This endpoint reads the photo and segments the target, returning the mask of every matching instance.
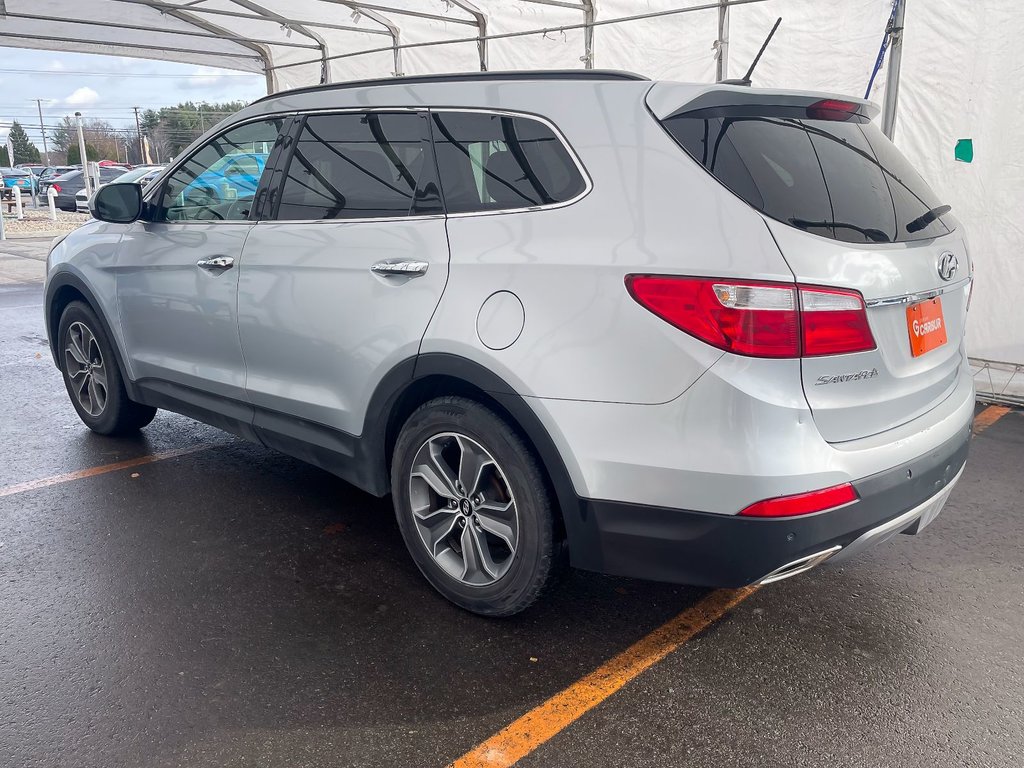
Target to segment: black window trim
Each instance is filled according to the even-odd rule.
[[[450,213],[446,214],[449,219],[497,215],[558,209],[572,205],[586,197],[592,190],[594,185],[591,177],[575,150],[560,129],[549,119],[539,114],[521,111],[482,107],[478,108],[433,106],[428,109],[432,118],[434,114],[457,113],[483,114],[532,120],[540,123],[551,130],[556,139],[560,142],[577,169],[584,182],[584,189],[575,196],[565,201],[538,205]],[[431,130],[434,131],[433,119],[431,119]],[[444,192],[442,183],[442,198]],[[433,144],[437,143],[435,138]]]

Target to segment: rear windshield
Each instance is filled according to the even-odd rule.
[[[731,108],[685,113],[669,117],[662,123],[679,144],[723,184],[763,214],[800,229],[837,240],[854,243],[886,243],[932,238],[953,230],[956,221],[943,213],[942,202],[903,156],[875,125],[856,115],[845,121],[810,119],[789,109],[760,109],[758,114]]]

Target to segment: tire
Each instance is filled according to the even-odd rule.
[[[451,602],[476,614],[494,617],[509,617],[528,608],[554,583],[564,567],[564,543],[557,533],[551,497],[538,461],[516,432],[494,412],[475,401],[459,397],[444,397],[427,402],[411,415],[399,433],[392,460],[392,492],[399,527],[413,560],[431,585]]]
[[[85,302],[75,301],[68,304],[61,316],[58,332],[58,359],[68,395],[80,418],[89,429],[102,435],[118,435],[132,433],[149,424],[155,416],[157,409],[131,401],[128,397],[112,345],[94,311]]]

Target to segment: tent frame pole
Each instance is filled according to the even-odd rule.
[[[716,81],[721,82],[728,79],[729,47],[730,31],[730,7],[727,0],[719,0],[718,19],[718,37],[714,45],[716,53]]]
[[[897,114],[901,70],[902,48],[906,4],[906,0],[895,0],[898,4],[896,14],[891,32],[891,38],[884,95],[882,119],[882,131],[891,140],[893,139]]]

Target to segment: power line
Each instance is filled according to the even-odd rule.
[[[255,73],[229,72],[225,73],[181,74],[154,73],[150,74],[125,72],[113,72],[78,70],[49,70],[27,69],[0,69],[0,74],[26,74],[49,75],[77,75],[100,76],[121,78],[125,77],[142,78],[166,78],[175,79],[192,78],[207,79],[225,77],[240,77],[263,78],[263,74]]]

